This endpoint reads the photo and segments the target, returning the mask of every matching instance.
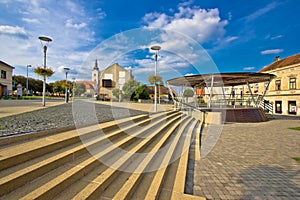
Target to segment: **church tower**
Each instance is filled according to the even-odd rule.
[[[92,78],[94,89],[94,93],[97,94],[99,93],[99,89],[100,83],[99,76],[100,72],[98,66],[97,60],[96,58],[95,63],[92,73]]]

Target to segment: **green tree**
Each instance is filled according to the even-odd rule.
[[[64,93],[65,92],[65,88],[63,86],[65,85],[65,81],[63,80],[58,80],[60,81],[55,81],[53,84],[53,91],[54,93],[58,93],[59,95]]]
[[[120,95],[122,95],[122,90],[118,89],[120,88],[116,88],[112,90],[113,95],[118,99],[120,98]]]
[[[18,75],[19,76],[14,75],[13,78],[13,80],[15,84],[13,88],[13,90],[16,90],[17,89],[17,85],[20,84],[21,84],[23,88],[26,87],[26,77]]]
[[[183,95],[185,97],[193,97],[194,93],[195,92],[191,89],[188,88],[184,90]]]
[[[84,94],[86,91],[86,86],[82,83],[78,84],[76,84],[75,90],[75,94],[78,95]]]
[[[188,89],[185,89],[183,93],[183,97],[187,98],[186,99],[186,101],[187,101],[189,97],[193,97],[194,95],[194,91],[192,89],[186,88]]]
[[[149,76],[148,77],[148,82],[151,84],[155,84],[155,75],[153,74]],[[161,76],[160,75],[156,75],[156,83],[159,85],[163,85],[163,81]]]
[[[149,99],[149,94],[147,90],[147,86],[145,85],[141,85],[141,87],[140,85],[134,93],[134,95],[133,100],[137,101],[139,99]]]
[[[132,100],[135,94],[135,92],[140,86],[140,82],[139,82],[135,80],[129,80],[129,81],[125,83],[122,89],[123,92],[122,97],[124,99],[128,99]]]

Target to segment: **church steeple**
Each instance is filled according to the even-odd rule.
[[[99,70],[97,60],[96,58],[95,63],[93,70]]]

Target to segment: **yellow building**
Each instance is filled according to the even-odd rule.
[[[0,97],[10,95],[12,95],[12,74],[14,67],[13,67],[6,63],[0,60],[0,69],[1,73],[0,80]]]
[[[278,57],[275,58],[274,62],[260,70],[259,72],[273,74],[277,76],[270,83],[268,92],[266,93],[265,100],[269,101],[270,104],[273,105],[273,112],[280,114],[287,114],[300,115],[300,53],[283,59],[281,59]],[[260,84],[259,91],[261,91],[265,87],[264,84]]]
[[[96,95],[98,95],[102,99],[110,99],[117,98],[112,95],[112,90],[116,88],[122,90],[124,84],[128,81],[133,79],[132,72],[127,70],[122,67],[117,63],[114,64],[108,67],[102,71],[99,70],[97,61],[96,59],[95,64],[95,65],[92,72],[92,79],[94,83],[94,90]]]

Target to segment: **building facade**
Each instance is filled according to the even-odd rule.
[[[122,90],[123,87],[126,82],[133,79],[132,72],[127,70],[122,67],[117,63],[113,64],[102,71],[99,70],[97,59],[95,63],[92,73],[92,80],[94,84],[94,93],[100,97],[100,99],[112,99],[117,98],[113,96],[112,91],[114,89],[118,89]]]
[[[269,101],[273,106],[273,113],[282,114],[300,115],[300,53],[283,59],[281,59],[278,57],[275,58],[274,62],[260,70],[259,72],[273,74],[277,76],[270,83],[268,92],[266,93],[265,100]],[[259,91],[262,91],[265,86],[264,84],[259,84]]]
[[[14,67],[0,60],[0,70],[1,74],[0,79],[0,97],[11,95],[12,95],[12,74]]]

